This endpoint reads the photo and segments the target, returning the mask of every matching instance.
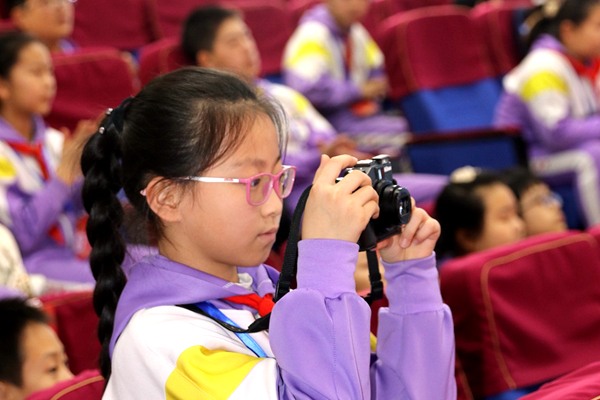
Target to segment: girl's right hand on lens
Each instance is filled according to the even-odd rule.
[[[357,242],[362,232],[372,218],[377,217],[379,213],[378,196],[372,185],[371,179],[364,173],[360,171],[354,171],[345,176],[340,182],[336,184],[336,179],[344,169],[356,165],[357,159],[347,155],[330,158],[324,154],[321,159],[321,163],[315,175],[312,189],[305,208],[302,232],[302,239],[334,239],[352,242]]]

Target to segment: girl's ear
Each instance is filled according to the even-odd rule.
[[[196,65],[200,67],[209,68],[214,68],[216,67],[213,61],[212,53],[209,51],[205,50],[201,50],[197,52],[196,57]]]
[[[182,217],[179,206],[181,201],[181,197],[183,193],[182,187],[169,180],[162,177],[154,177],[146,187],[146,199],[151,210],[162,220],[166,222],[177,222],[181,221]]]
[[[10,96],[10,92],[9,83],[6,79],[2,78],[0,78],[0,102],[8,100]]]
[[[459,254],[468,254],[477,251],[477,238],[473,237],[473,235],[465,229],[457,229],[456,234],[455,241],[459,248],[457,252]]]

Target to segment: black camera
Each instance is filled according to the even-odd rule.
[[[358,242],[361,251],[373,249],[376,247],[377,243],[390,237],[400,232],[403,226],[409,222],[411,216],[412,206],[410,194],[408,190],[398,185],[393,178],[391,161],[389,155],[379,155],[371,159],[361,160],[353,167],[346,169],[343,174],[344,176],[356,169],[368,175],[371,179],[373,187],[379,195],[379,205],[380,209],[379,218],[371,220],[361,235]]]

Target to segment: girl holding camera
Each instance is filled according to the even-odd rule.
[[[104,399],[158,398],[303,399],[455,399],[453,326],[450,312],[441,300],[432,250],[439,235],[439,224],[418,208],[401,234],[379,244],[386,269],[390,307],[381,311],[376,354],[369,347],[369,307],[354,291],[353,273],[358,251],[357,240],[371,218],[379,215],[378,198],[367,175],[357,170],[349,174],[338,184],[334,183],[340,172],[358,161],[350,156],[322,157],[306,207],[298,258],[297,288],[273,305],[271,298],[279,273],[264,264],[275,238],[282,210],[282,200],[292,190],[295,168],[280,164],[286,130],[280,109],[254,92],[240,80],[225,73],[188,67],[154,79],[136,97],[116,108],[85,147],[81,161],[84,174],[84,203],[90,214],[88,232],[92,246],[91,265],[97,281],[94,298],[100,319],[99,336],[102,342],[101,369],[108,381]],[[147,219],[158,241],[159,255],[150,256],[133,266],[127,280],[120,267],[126,250],[120,231],[123,211],[116,194],[122,189],[139,215]],[[269,330],[244,335],[223,327],[223,323],[245,328],[272,309]]]

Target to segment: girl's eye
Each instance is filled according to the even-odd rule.
[[[255,188],[259,186],[260,186],[261,180],[261,179],[262,178],[258,177],[254,179],[250,182],[250,184],[251,188]]]
[[[46,370],[47,373],[56,374],[58,371],[58,366],[53,366],[55,367],[52,367]]]

